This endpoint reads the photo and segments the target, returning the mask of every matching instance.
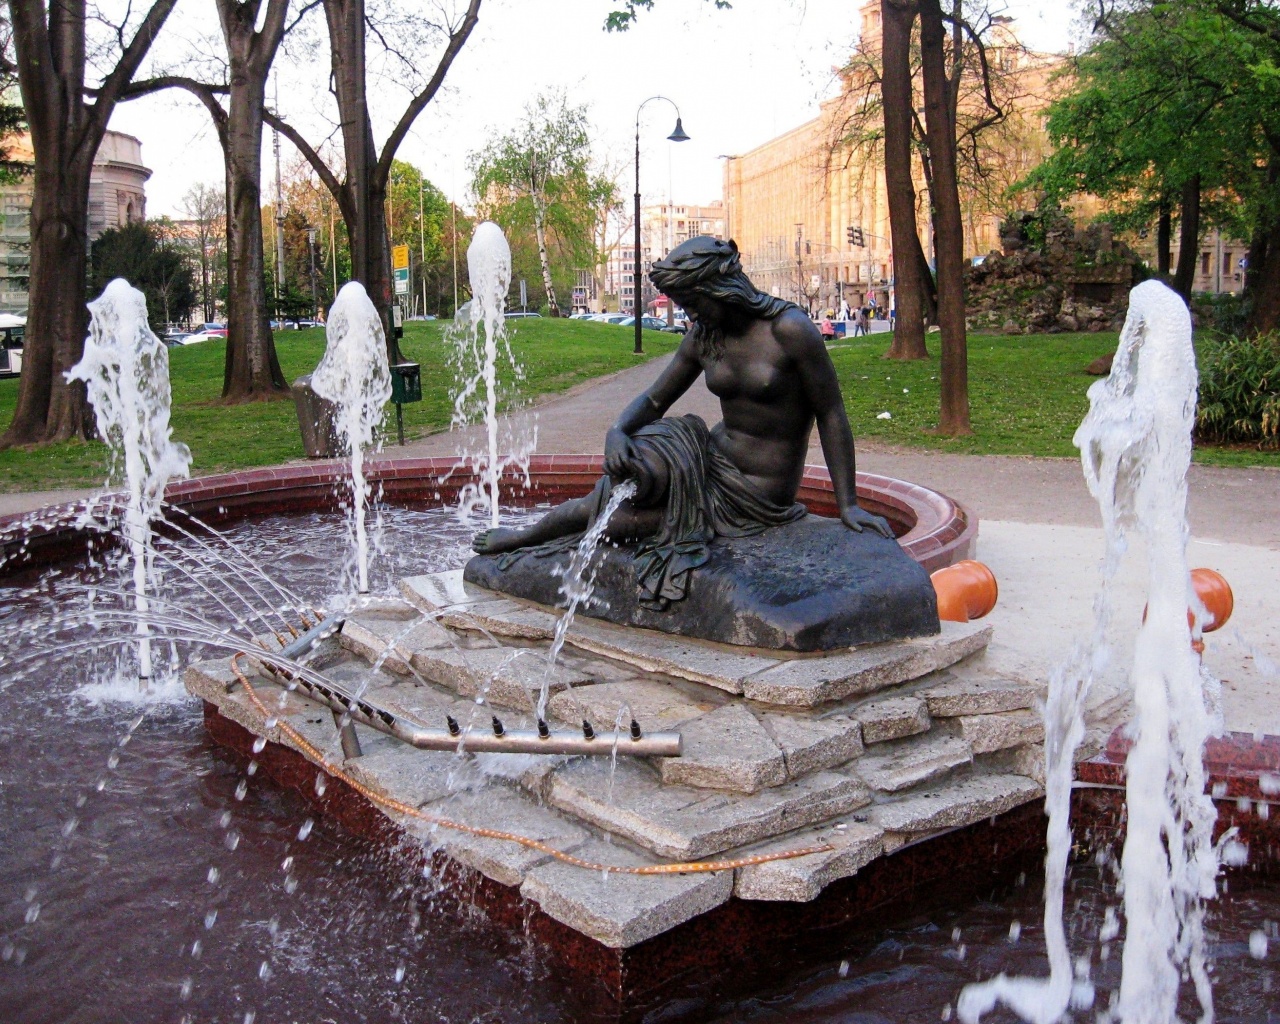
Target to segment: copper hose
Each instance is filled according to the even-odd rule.
[[[576,867],[598,872],[637,875],[657,875],[718,872],[835,850],[828,842],[787,851],[730,860],[638,866],[605,865],[573,856],[538,840],[512,833],[469,825],[429,813],[398,800],[378,793],[329,763],[324,754],[284,720],[271,714],[263,704],[246,676],[239,668],[238,659],[246,655],[240,651],[231,658],[231,668],[254,706],[264,719],[277,718],[278,728],[329,774],[344,782],[371,802],[402,814],[445,828],[482,837],[512,842],[545,853],[558,860]]]

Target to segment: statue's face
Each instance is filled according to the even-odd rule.
[[[702,295],[692,295],[680,301],[690,319],[697,323],[702,323],[712,327],[722,326],[727,318],[727,310],[724,304],[712,298]]]

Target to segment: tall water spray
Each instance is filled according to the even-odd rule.
[[[368,547],[366,511],[370,489],[364,473],[364,451],[375,444],[375,433],[391,395],[391,382],[384,331],[380,317],[362,285],[353,281],[343,286],[333,304],[326,327],[327,350],[312,377],[312,386],[317,395],[335,404],[338,410],[336,426],[350,454],[352,511],[356,544],[358,589],[361,594],[368,592]]]
[[[1193,651],[1187,608],[1195,609],[1197,635],[1204,611],[1192,589],[1186,557],[1186,474],[1190,461],[1197,381],[1189,313],[1179,296],[1154,280],[1135,287],[1110,376],[1089,388],[1090,409],[1075,435],[1087,485],[1100,506],[1106,538],[1103,585],[1096,602],[1094,635],[1052,676],[1046,710],[1046,805],[1050,815],[1045,924],[1051,971],[1049,979],[999,977],[966,988],[957,1006],[961,1020],[973,1023],[1001,1001],[1033,1024],[1057,1022],[1072,1004],[1083,1010],[1093,1002],[1087,979],[1073,979],[1063,923],[1063,886],[1070,843],[1069,812],[1074,753],[1084,733],[1084,700],[1105,654],[1105,631],[1111,615],[1110,585],[1126,553],[1130,534],[1145,540],[1148,577],[1147,613],[1137,632],[1131,679],[1135,714],[1130,730],[1134,742],[1127,759],[1127,834],[1121,863],[1126,929],[1117,1017],[1126,1024],[1173,1024],[1183,972],[1192,979],[1206,1023],[1213,1019],[1212,991],[1206,968],[1203,924],[1205,900],[1215,897],[1218,860],[1211,836],[1216,812],[1206,790],[1202,753],[1206,739],[1221,727],[1211,706],[1216,686]]]
[[[161,513],[165,487],[170,479],[187,477],[191,460],[188,446],[172,441],[170,422],[171,394],[167,348],[149,329],[145,296],[122,278],[111,281],[98,299],[87,304],[92,317],[82,359],[65,375],[69,381],[84,381],[99,433],[123,467],[127,496],[124,529],[130,557],[139,642],[139,677],[145,681],[152,676],[148,594],[153,578],[152,523]]]
[[[509,421],[504,436],[498,415],[500,385],[498,374],[500,357],[504,355],[515,380],[523,379],[523,371],[510,346],[504,310],[511,277],[511,251],[502,230],[495,223],[486,221],[477,226],[467,252],[468,270],[472,296],[467,317],[460,316],[452,335],[459,387],[455,398],[453,422],[458,427],[483,419],[485,427],[485,452],[464,452],[463,457],[482,482],[479,486],[467,484],[462,490],[460,505],[464,511],[484,505],[492,527],[499,526],[500,506],[499,482],[504,469],[512,465],[527,469],[528,455],[536,444],[536,429],[531,420],[520,429]],[[507,454],[499,454],[504,445]]]

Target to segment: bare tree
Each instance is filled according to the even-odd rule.
[[[607,268],[611,254],[633,228],[633,220],[623,199],[620,182],[625,171],[625,159],[606,159],[599,162],[593,175],[591,192],[593,223],[592,239],[595,250],[595,260],[593,271],[597,294],[602,302],[606,291]]]
[[[353,278],[363,284],[383,319],[392,360],[399,361],[399,354],[390,325],[391,275],[385,207],[392,162],[409,129],[438,93],[448,72],[478,21],[481,0],[471,0],[460,19],[442,29],[448,38],[432,76],[412,89],[412,95],[380,151],[375,145],[369,112],[366,31],[372,32],[389,55],[399,62],[406,80],[416,80],[417,54],[401,55],[368,15],[365,0],[323,0],[330,47],[331,88],[336,101],[342,142],[343,170],[335,169],[301,133],[272,110],[263,112],[267,122],[282,132],[307,159],[338,204],[350,240]]]
[[[87,331],[86,287],[89,183],[93,161],[117,103],[136,74],[177,0],[155,0],[140,20],[131,19],[128,7],[114,24],[106,24],[95,10],[92,38],[86,0],[58,0],[47,5],[41,0],[9,0],[16,66],[34,153],[34,181],[30,220],[30,297],[23,369],[14,416],[0,446],[46,442],[90,435],[91,424],[83,385],[68,383],[63,374],[80,360]],[[104,65],[96,89],[88,81],[91,65]]]
[[[195,95],[209,112],[224,153],[226,173],[227,293],[228,334],[224,370],[223,400],[242,402],[287,395],[288,389],[276,353],[267,310],[261,214],[261,151],[266,85],[275,58],[286,32],[320,0],[305,3],[291,24],[288,19],[290,0],[216,0],[227,60],[223,83],[211,83],[180,76],[166,76],[134,84],[129,95],[138,96],[166,88],[183,88]],[[219,97],[227,96],[226,108]]]
[[[225,191],[199,182],[188,190],[182,199],[183,210],[193,225],[192,241],[197,249],[197,260],[200,270],[200,289],[202,313],[205,323],[215,320],[218,271],[218,264],[225,251],[220,243],[225,234]]]
[[[886,189],[890,216],[895,284],[895,330],[888,357],[900,359],[927,358],[925,342],[926,281],[930,291],[932,282],[920,245],[916,214],[916,199],[911,148],[914,113],[911,53],[912,28],[918,9],[916,0],[882,0],[882,95],[884,126],[884,154]]]

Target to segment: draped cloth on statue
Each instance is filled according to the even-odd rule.
[[[657,478],[666,480],[665,512],[658,531],[638,543],[634,557],[639,605],[659,612],[687,596],[692,572],[707,562],[713,539],[751,537],[773,527],[792,523],[808,514],[799,502],[784,507],[761,495],[739,469],[713,445],[707,424],[697,415],[662,418],[631,434],[639,492],[635,501],[638,507],[647,507],[644,500]],[[500,556],[497,565],[504,571],[525,555],[543,558],[575,549],[582,535],[577,533],[534,547],[520,549]],[[592,493],[594,501],[590,520],[594,523],[609,501],[613,482],[606,476]]]

